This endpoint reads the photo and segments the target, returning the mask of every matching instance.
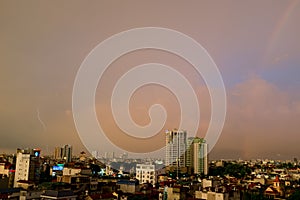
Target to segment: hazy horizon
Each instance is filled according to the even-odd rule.
[[[187,2],[173,1],[151,1],[147,2],[133,1],[92,1],[88,3],[81,1],[64,1],[60,2],[46,1],[0,1],[0,22],[1,26],[0,37],[0,90],[1,94],[0,115],[0,152],[15,152],[17,148],[38,147],[45,152],[52,153],[57,145],[72,144],[75,153],[87,150],[82,143],[75,127],[72,112],[72,94],[75,78],[81,64],[94,47],[114,34],[134,28],[143,27],[162,27],[177,30],[193,38],[205,48],[219,68],[225,85],[227,98],[227,115],[222,133],[210,155],[211,159],[225,158],[237,158],[246,159],[257,158],[288,159],[299,158],[300,102],[300,45],[299,38],[300,0],[282,1],[268,0],[264,1],[191,1]],[[201,119],[197,135],[204,138],[211,115],[209,94],[205,84],[188,62],[173,54],[157,50],[148,49],[129,53],[114,61],[98,84],[95,102],[98,119],[105,130],[113,135],[119,131],[109,111],[110,107],[109,95],[116,82],[124,72],[137,65],[152,62],[162,63],[172,66],[189,80],[200,102]],[[179,104],[174,95],[164,87],[148,85],[138,89],[133,95],[130,104],[131,117],[141,126],[149,123],[148,108],[156,103],[163,104],[168,112],[168,119],[164,127],[170,129],[177,128],[180,120]],[[102,155],[111,150],[99,141],[99,149],[95,149]],[[157,137],[155,145],[162,145],[164,128]],[[143,148],[142,144],[130,144],[123,141],[130,148]]]

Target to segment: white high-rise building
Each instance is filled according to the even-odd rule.
[[[173,129],[175,130],[169,131],[168,129],[166,132],[166,158],[165,162],[166,166],[170,166],[185,167],[186,165],[186,157],[187,139],[187,135],[186,131]]]
[[[155,165],[149,164],[151,165],[145,164],[137,164],[136,167],[136,179],[138,179],[140,183],[150,183],[154,185],[156,182],[156,176],[155,169]]]
[[[18,181],[22,180],[27,181],[31,181],[35,183],[39,182],[40,168],[39,158],[40,156],[40,150],[38,149],[27,149],[21,150],[23,149],[19,149],[17,150],[16,159],[16,168],[14,182],[14,187],[18,187]]]

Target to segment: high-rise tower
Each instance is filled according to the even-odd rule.
[[[186,131],[174,129],[174,130],[171,131],[167,130],[166,133],[166,158],[165,162],[166,166],[170,166],[185,167],[186,165],[186,153],[185,155],[186,147],[186,142],[187,135]]]
[[[208,173],[208,145],[203,138],[194,137],[196,138],[188,138],[189,144],[187,152],[187,157],[188,159],[187,166],[189,166],[193,168],[195,174],[202,174],[207,175]]]
[[[72,146],[70,145],[64,145],[63,148],[63,158],[67,163],[72,161]]]
[[[55,147],[54,155],[54,159],[61,160],[65,160],[66,164],[67,163],[72,161],[72,146],[70,145],[65,145],[62,147]]]

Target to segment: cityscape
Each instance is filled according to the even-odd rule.
[[[187,131],[174,129],[165,132],[166,139],[165,159],[141,158],[129,158],[127,152],[117,156],[114,152],[105,152],[103,156],[99,156],[96,150],[90,155],[83,151],[78,155],[73,155],[72,146],[68,144],[61,147],[55,147],[52,155],[42,155],[42,149],[17,149],[15,154],[3,154],[0,158],[0,189],[1,199],[215,199],[219,200],[224,199],[300,199],[300,162],[296,159],[283,161],[277,160],[222,160],[209,160],[208,145],[203,138],[193,137],[187,138]]]
[[[137,1],[82,1],[78,0],[46,1],[29,0],[25,1],[1,0],[0,5],[0,103],[0,200],[99,200],[300,200],[300,151],[299,138],[300,122],[300,47],[299,38],[300,0],[228,1]]]

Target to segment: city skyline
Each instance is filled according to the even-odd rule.
[[[1,68],[0,79],[1,102],[0,109],[0,152],[15,153],[16,148],[37,147],[52,154],[54,147],[71,144],[74,152],[87,151],[81,141],[74,124],[72,109],[72,91],[75,78],[81,64],[89,52],[98,44],[113,35],[129,29],[141,27],[163,27],[173,29],[188,35],[204,46],[218,67],[223,78],[227,97],[227,115],[223,131],[217,143],[210,154],[210,158],[240,158],[245,159],[258,158],[291,159],[299,156],[298,134],[300,129],[299,119],[300,115],[300,45],[298,41],[300,30],[298,23],[300,16],[300,2],[296,0],[290,1],[257,1],[235,2],[231,1],[213,2],[192,1],[188,3],[178,2],[143,2],[133,1],[127,4],[123,2],[94,2],[90,6],[81,2],[67,1],[59,4],[54,2],[41,2],[37,4],[33,1],[21,2],[1,1],[0,6],[0,22],[2,29],[0,33],[0,64]],[[205,83],[195,72],[187,61],[175,55],[149,49],[129,53],[114,61],[98,85],[95,105],[98,119],[106,131],[113,134],[119,131],[108,112],[110,108],[108,97],[115,83],[124,72],[134,66],[151,62],[163,63],[173,67],[185,76],[191,83],[199,100],[201,117],[199,130],[195,133],[190,133],[189,127],[183,127],[188,133],[204,138],[210,118],[210,99]],[[149,124],[148,108],[156,102],[164,105],[168,114],[168,120],[158,136],[156,146],[164,142],[164,130],[178,127],[180,116],[179,104],[172,93],[164,88],[147,85],[135,92],[130,103],[130,111],[135,122],[141,126]],[[99,149],[93,149],[103,153],[112,151],[99,141]],[[144,148],[138,144],[128,144],[124,141],[129,147]]]

